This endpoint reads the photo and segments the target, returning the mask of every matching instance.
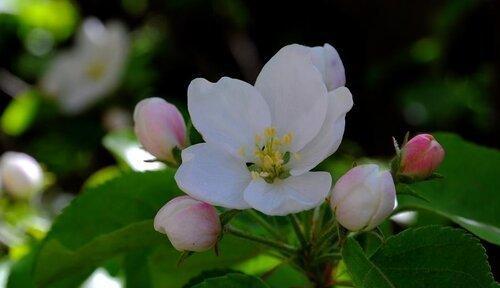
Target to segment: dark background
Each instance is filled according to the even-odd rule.
[[[60,116],[48,106],[42,106],[32,127],[17,138],[0,134],[0,150],[16,150],[30,152],[57,175],[58,189],[76,193],[91,172],[113,164],[114,160],[100,143],[106,132],[101,123],[102,115],[108,107],[115,106],[131,111],[140,98],[160,96],[181,106],[185,106],[187,86],[192,78],[203,77],[214,82],[225,75],[253,83],[263,64],[283,46],[293,43],[315,46],[330,42],[338,51],[346,68],[347,86],[353,94],[355,105],[347,118],[345,136],[351,150],[360,155],[390,157],[393,152],[391,136],[402,139],[406,132],[433,131],[445,130],[454,132],[478,144],[498,148],[500,143],[498,117],[500,101],[499,56],[499,1],[390,1],[284,1],[178,0],[168,1],[126,0],[118,1],[86,0],[68,3],[74,8],[73,25],[56,38],[53,49],[41,55],[32,55],[26,48],[28,31],[33,25],[15,16],[0,13],[0,71],[11,74],[30,85],[34,85],[56,50],[72,45],[74,32],[80,21],[88,16],[95,16],[102,20],[121,19],[132,32],[133,46],[123,84],[114,95],[84,114],[74,117]],[[499,267],[499,248],[485,243],[493,268]],[[15,95],[0,86],[0,114]],[[63,10],[53,17],[63,17]]]

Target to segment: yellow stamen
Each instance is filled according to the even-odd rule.
[[[275,136],[276,134],[276,129],[273,127],[269,127],[265,129],[264,133],[266,137],[270,138]]]
[[[272,183],[275,178],[282,177],[288,173],[288,169],[286,166],[285,155],[288,153],[287,148],[293,140],[293,133],[288,133],[279,138],[277,135],[277,131],[275,127],[269,127],[264,130],[263,134],[255,135],[255,144],[254,155],[256,159],[255,165],[253,169],[257,169],[252,172],[252,178],[259,177],[265,179],[267,183]]]
[[[293,135],[291,132],[286,134],[282,137],[282,142],[287,145],[290,145],[293,139]]]

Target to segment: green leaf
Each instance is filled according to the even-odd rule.
[[[34,282],[32,272],[33,266],[35,262],[35,257],[37,250],[36,248],[28,254],[14,263],[11,267],[7,282],[6,288],[17,288],[21,287],[26,288],[33,288],[37,287]],[[92,273],[92,268],[87,270],[83,270],[69,277],[58,279],[47,287],[54,288],[77,287],[84,282],[87,277]]]
[[[166,201],[180,193],[173,180],[173,171],[159,171],[147,173],[127,173],[100,186],[86,190],[68,206],[57,219],[41,246],[34,270],[35,280],[39,286],[45,287],[57,279],[71,275],[87,268],[94,267],[103,261],[121,253],[160,244],[167,245],[168,241],[153,229],[153,219],[156,213]]]
[[[187,283],[189,279],[208,269],[225,269],[237,267],[241,264],[262,254],[263,251],[250,242],[229,235],[225,235],[219,246],[219,256],[216,256],[214,252],[210,250],[202,253],[195,253],[187,259],[178,267],[177,262],[180,252],[164,245],[158,246],[148,259],[148,263],[152,277],[153,287],[173,287],[171,288],[181,287]]]
[[[355,287],[379,288],[451,287],[458,288],[490,287],[494,282],[486,258],[485,251],[477,239],[466,233],[462,230],[436,226],[429,226],[421,228],[410,229],[391,237],[370,257],[366,255],[359,244],[350,236],[342,250],[343,256]]]
[[[413,197],[403,196],[398,196],[400,210],[419,208],[433,211],[450,219],[480,237],[490,242],[500,245],[500,214],[498,210],[500,203],[500,178],[498,174],[498,168],[500,164],[500,151],[484,147],[465,141],[458,136],[447,133],[436,133],[435,136],[443,146],[446,152],[445,159],[438,172],[445,178],[413,184],[410,186],[421,196],[428,200],[428,202]]]
[[[188,283],[183,286],[182,288],[191,288],[196,285],[201,283],[205,280],[209,278],[212,278],[224,276],[228,274],[235,273],[241,273],[241,272],[231,269],[214,269],[210,270],[207,270],[202,272],[198,275],[190,279]]]
[[[243,274],[239,273],[231,273],[224,276],[216,277],[207,279],[196,285],[192,288],[218,288],[222,287],[227,288],[266,288],[270,287],[263,282],[263,281],[256,277]]]
[[[1,127],[5,134],[12,136],[18,136],[22,134],[29,128],[36,116],[36,114],[40,105],[40,98],[36,91],[32,90],[29,90],[19,95],[11,101],[3,113],[0,120]]]

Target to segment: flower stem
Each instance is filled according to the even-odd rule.
[[[264,238],[254,235],[248,233],[227,225],[224,230],[225,232],[234,236],[249,240],[250,241],[256,242],[279,250],[285,252],[289,254],[291,253],[292,254],[297,252],[296,248],[285,243],[275,241]]]
[[[304,233],[300,225],[299,219],[298,219],[296,214],[292,214],[288,216],[291,222],[296,235],[302,247],[307,247],[307,241],[305,237]]]
[[[277,232],[276,228],[274,227],[261,216],[255,211],[253,210],[248,210],[249,213],[252,218],[256,221],[268,232],[275,238],[280,240],[282,239],[281,235]]]

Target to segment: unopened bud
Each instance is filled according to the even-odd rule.
[[[41,190],[43,186],[43,173],[41,167],[35,159],[27,154],[15,152],[5,152],[0,159],[0,176],[3,190],[5,190],[8,194],[17,199],[28,199]]]
[[[192,251],[199,252],[207,250],[214,246],[217,242],[221,231],[221,224],[216,209],[211,205],[194,199],[188,196],[181,196],[173,199],[161,208],[154,219],[154,227],[156,231],[167,235],[174,248],[180,251]]]
[[[418,180],[425,179],[432,175],[444,159],[445,152],[441,145],[437,142],[433,136],[429,134],[421,134],[414,137],[405,144],[401,151],[401,160],[399,168],[399,174],[408,177]]]
[[[372,164],[356,166],[350,170],[338,180],[334,187],[330,203],[333,210],[339,223],[350,231],[370,230],[379,225],[384,219],[388,217],[393,210],[395,205],[396,192],[393,180],[389,171],[381,171],[377,165]]]
[[[184,120],[180,112],[175,106],[160,98],[155,97],[142,100],[136,105],[134,113],[135,129],[136,134],[139,140],[145,149],[160,160],[165,160],[176,164],[176,159],[174,159],[173,150],[176,146],[181,149],[185,147],[186,143],[186,128]]]

